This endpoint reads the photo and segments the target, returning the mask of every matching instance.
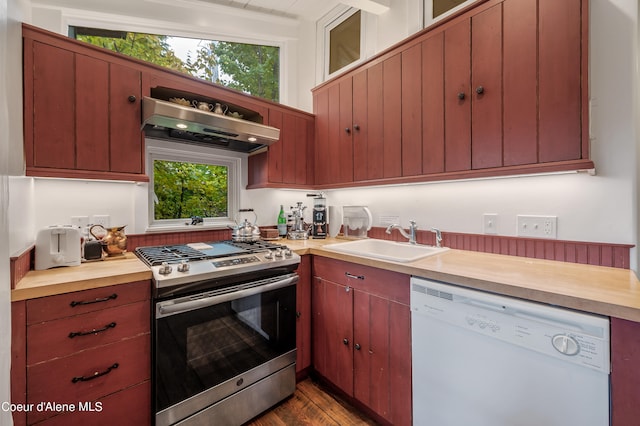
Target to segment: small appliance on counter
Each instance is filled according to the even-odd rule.
[[[314,239],[325,239],[327,235],[327,226],[328,218],[326,202],[322,192],[318,194],[307,194],[308,197],[314,197],[313,214],[312,222],[313,221],[312,235]]]
[[[38,231],[35,248],[35,270],[43,270],[63,266],[76,266],[81,264],[81,237],[80,230],[70,225],[54,225]]]
[[[343,229],[344,237],[348,238],[359,239],[368,237],[367,232],[372,228],[372,216],[370,210],[365,206],[343,206]]]
[[[294,223],[292,229],[288,233],[288,238],[293,240],[297,240],[308,239],[309,234],[307,229],[306,229],[303,217],[303,212],[306,208],[302,202],[297,202],[297,207],[291,207],[292,210]]]

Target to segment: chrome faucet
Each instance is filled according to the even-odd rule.
[[[432,227],[431,230],[433,232],[436,234],[436,247],[440,248],[441,246],[442,248],[442,237],[441,232],[439,229],[435,228]]]
[[[409,239],[409,244],[417,244],[416,237],[417,224],[414,220],[410,220],[409,234],[401,226],[397,224],[393,224],[388,226],[385,232],[390,235],[393,229],[397,229],[401,234],[405,238]]]

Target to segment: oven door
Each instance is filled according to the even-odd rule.
[[[298,278],[295,273],[169,300],[160,301],[155,304],[154,357],[154,382],[156,424],[172,424],[233,394],[294,363],[296,348],[296,285]]]

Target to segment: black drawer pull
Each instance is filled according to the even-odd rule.
[[[350,272],[345,272],[345,276],[348,278],[356,279],[360,280],[364,280],[365,278],[365,276],[363,275],[355,275],[348,273]]]
[[[104,298],[96,298],[95,300],[87,301],[72,301],[69,306],[73,307],[83,305],[93,304],[95,303],[104,302],[115,299],[117,298],[117,294],[113,294]]]
[[[69,338],[73,338],[79,336],[84,336],[93,334],[97,334],[105,331],[116,326],[116,322],[112,322],[100,329],[94,329],[90,331],[88,331],[70,332],[68,336]]]
[[[119,364],[115,362],[112,366],[108,367],[106,371],[100,372],[96,372],[92,375],[88,377],[81,376],[79,377],[73,377],[72,379],[72,383],[82,382],[92,380],[98,377],[104,376],[105,375],[109,373],[114,369],[118,368]]]

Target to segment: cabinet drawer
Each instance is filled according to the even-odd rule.
[[[83,350],[116,342],[125,338],[131,337],[150,332],[150,300],[143,301],[60,319],[33,324],[27,327],[27,365],[31,365],[51,359],[67,356]]]
[[[150,299],[150,281],[139,281],[131,283],[106,287],[40,298],[27,301],[27,324],[31,324],[96,311],[115,306],[123,305],[134,302]]]
[[[95,426],[130,425],[136,425],[143,426],[151,424],[150,382],[146,381],[140,384],[92,402],[90,406],[96,411],[88,411],[88,405],[82,404],[82,412],[76,404],[76,411],[64,413],[46,420],[38,425],[43,426],[66,426],[76,424],[83,424]]]
[[[81,402],[92,401],[150,379],[150,334],[145,334],[109,345],[86,350],[67,357],[61,358],[27,367],[27,403],[51,402],[72,404],[76,406]],[[60,413],[55,411],[36,411],[27,414],[29,424]],[[140,407],[145,410],[149,407]]]
[[[314,276],[376,295],[384,297],[390,300],[409,305],[409,296],[410,292],[409,275],[358,264],[317,256],[315,256],[313,272]]]

